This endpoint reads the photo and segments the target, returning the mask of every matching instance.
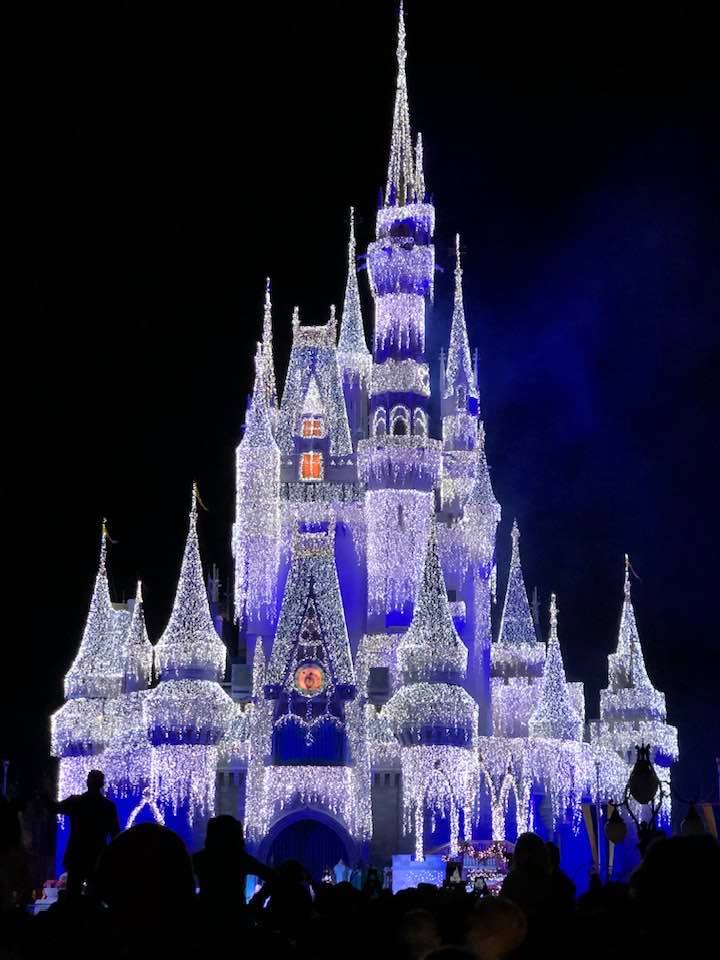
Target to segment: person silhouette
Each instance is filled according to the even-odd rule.
[[[194,855],[193,863],[201,897],[206,905],[213,904],[225,909],[230,902],[234,910],[245,905],[245,883],[248,875],[254,875],[264,882],[272,878],[272,870],[252,856],[246,850],[242,823],[232,816],[225,814],[210,818],[207,824],[205,847]]]
[[[51,805],[54,810],[70,818],[70,835],[63,862],[67,873],[67,896],[72,897],[80,895],[84,884],[90,885],[94,878],[99,859],[109,842],[120,832],[117,811],[114,803],[102,794],[106,779],[100,770],[91,770],[87,777],[87,789],[85,793],[70,796]]]

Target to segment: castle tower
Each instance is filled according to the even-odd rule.
[[[64,689],[66,701],[51,717],[50,728],[51,755],[59,759],[58,770],[57,795],[59,799],[85,791],[87,775],[91,769],[104,768],[103,752],[113,733],[113,707],[121,691],[127,655],[127,638],[130,615],[125,608],[116,608],[111,601],[107,573],[107,544],[109,538],[106,523],[102,521],[99,564],[79,649],[65,677]],[[56,862],[60,870],[68,837],[68,825],[64,821],[58,832],[56,848]]]
[[[107,704],[121,693],[126,658],[129,615],[125,609],[115,609],[111,601],[106,568],[108,532],[104,520],[102,526],[99,565],[78,653],[65,677],[65,703],[51,716],[51,754],[59,759],[58,797],[84,792],[87,773],[99,764],[98,758],[104,749],[111,732],[106,716]]]
[[[428,437],[429,372],[425,354],[425,307],[432,295],[435,264],[433,243],[434,207],[426,201],[424,175],[417,171],[411,138],[405,67],[406,56],[404,19],[401,6],[397,51],[398,71],[388,176],[383,202],[376,217],[376,239],[368,248],[368,272],[375,305],[372,386],[369,420],[370,438],[358,444],[358,472],[367,487],[365,511],[367,525],[369,630],[407,627],[417,589],[433,504],[433,492],[440,478],[440,443]]]
[[[677,729],[667,723],[665,694],[655,689],[647,673],[631,594],[629,557],[625,555],[624,593],[616,649],[608,658],[608,686],[600,691],[600,720],[590,723],[592,743],[609,747],[630,764],[634,763],[636,744],[649,743],[652,747],[651,760],[660,768],[658,772],[661,780],[670,780],[670,765],[678,759],[678,744]],[[669,802],[663,812],[669,817]]]
[[[372,356],[366,344],[357,278],[356,257],[356,246],[354,230],[354,209],[350,209],[350,233],[348,245],[348,269],[344,302],[337,351],[338,368],[342,382],[347,415],[354,448],[360,440],[367,436],[367,413],[372,367]]]
[[[442,510],[452,516],[459,515],[474,483],[479,410],[479,397],[476,373],[471,360],[464,308],[459,233],[456,237],[456,257],[454,303],[447,363],[441,373],[441,402],[443,445]]]
[[[142,800],[143,792],[150,786],[151,750],[145,717],[145,705],[150,693],[150,684],[152,680],[153,648],[148,638],[145,622],[141,584],[138,580],[126,641],[126,655],[120,696],[108,703],[106,714],[108,730],[108,742],[102,758],[102,766],[109,792],[118,805],[121,826],[125,826],[131,813]]]
[[[247,618],[249,632],[263,632],[263,627],[274,622],[277,593],[280,535],[280,451],[273,435],[271,393],[267,378],[271,376],[274,393],[274,378],[271,349],[264,344],[258,344],[255,361],[255,381],[252,399],[248,412],[245,433],[236,451],[236,515],[232,539],[235,568],[235,614],[237,619]],[[266,315],[269,308],[269,288],[266,292]]]
[[[189,521],[189,529],[175,598],[169,622],[155,649],[156,667],[160,680],[147,699],[146,714],[152,751],[151,790],[164,812],[165,819],[187,838],[193,821],[199,816],[213,815],[218,746],[233,716],[233,702],[220,685],[225,673],[226,650],[213,625],[204,581],[197,534],[197,493],[194,485]]]
[[[252,743],[253,758],[269,758],[261,774],[259,767],[251,765],[247,802],[249,836],[265,836],[276,817],[311,803],[338,820],[351,838],[359,842],[370,836],[368,783],[359,784],[353,766],[344,705],[356,695],[355,677],[334,557],[334,526],[330,523],[312,531],[296,531],[293,536],[291,565],[276,634],[263,679],[263,695],[273,708],[271,713],[259,699],[255,699],[256,735],[267,739]],[[262,653],[258,646],[255,661]]]
[[[419,592],[412,622],[396,649],[399,687],[385,707],[394,733],[400,745],[403,789],[404,824],[406,832],[414,831],[416,860],[423,860],[426,816],[429,812],[434,825],[439,818],[448,818],[450,851],[457,852],[462,811],[465,836],[471,836],[471,808],[477,787],[477,765],[476,744],[478,717],[477,704],[461,685],[466,673],[468,653],[457,632],[449,609],[444,578],[441,569],[434,523],[430,531]]]
[[[511,534],[512,549],[508,580],[502,611],[497,641],[491,645],[491,665],[492,733],[497,736],[524,737],[528,735],[528,722],[538,702],[542,689],[542,678],[545,655],[544,645],[538,641],[523,577],[519,548],[520,530],[514,520]]]

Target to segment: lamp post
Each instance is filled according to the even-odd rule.
[[[635,824],[638,832],[638,845],[642,855],[649,841],[656,835],[655,821],[664,801],[671,796],[670,784],[660,780],[650,759],[650,744],[636,746],[637,757],[627,782],[622,800],[614,806],[612,814],[607,821],[604,829],[606,837],[610,843],[621,843],[627,835],[627,826],[620,814],[619,808],[624,807]],[[682,836],[699,836],[705,832],[704,823],[696,808],[696,803],[685,800],[674,791],[678,799],[688,804],[688,812],[681,824],[680,832]],[[631,799],[640,805],[649,807],[651,817],[646,821],[641,821],[630,805]]]
[[[664,783],[660,780],[650,759],[650,744],[641,744],[636,747],[636,760],[627,782],[622,800],[614,805],[614,809],[604,828],[606,837],[610,843],[621,843],[627,834],[627,826],[619,813],[619,808],[624,807],[636,826],[638,834],[638,844],[642,853],[649,842],[655,834],[655,820],[664,800],[670,796],[669,784]],[[649,807],[650,816],[647,821],[641,821],[632,808],[629,800],[633,800],[640,805]]]

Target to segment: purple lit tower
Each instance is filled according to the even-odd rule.
[[[146,635],[140,589],[131,612],[111,604],[105,565],[106,538],[80,650],[66,677],[66,702],[52,718],[52,748],[60,762],[59,793],[80,789],[90,767],[104,768],[126,825],[144,817],[169,823],[193,846],[211,813],[231,813],[243,820],[248,841],[262,859],[302,859],[318,879],[326,866],[361,858],[394,866],[394,887],[443,878],[439,851],[456,851],[463,836],[477,843],[512,839],[528,828],[561,842],[564,864],[582,884],[591,868],[582,803],[600,806],[624,792],[636,739],[648,740],[664,775],[677,756],[677,731],[667,724],[665,701],[647,679],[627,578],[620,631],[598,720],[586,726],[583,684],[566,678],[553,595],[547,647],[530,611],[520,558],[520,529],[513,523],[509,572],[503,603],[496,607],[496,537],[501,517],[485,449],[477,356],[473,359],[465,312],[460,237],[456,236],[453,307],[436,396],[432,396],[426,334],[435,276],[435,210],[425,187],[422,138],[412,138],[407,88],[405,26],[401,7],[397,48],[397,79],[388,172],[365,262],[375,311],[370,350],[364,325],[358,281],[354,215],[350,213],[344,300],[339,319],[333,306],[322,322],[301,323],[298,307],[292,313],[292,345],[280,398],[275,368],[270,281],[266,281],[261,340],[256,347],[254,384],[236,457],[235,520],[232,531],[235,617],[239,641],[230,669],[215,600],[209,604],[199,552],[195,493],[175,602],[167,628],[152,652]]]

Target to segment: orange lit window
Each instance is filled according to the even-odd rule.
[[[306,481],[315,481],[323,479],[323,462],[322,453],[316,452],[305,452],[301,454],[300,471],[300,479]]]
[[[321,438],[323,434],[322,420],[319,418],[304,418],[302,422],[302,437],[307,438]]]

